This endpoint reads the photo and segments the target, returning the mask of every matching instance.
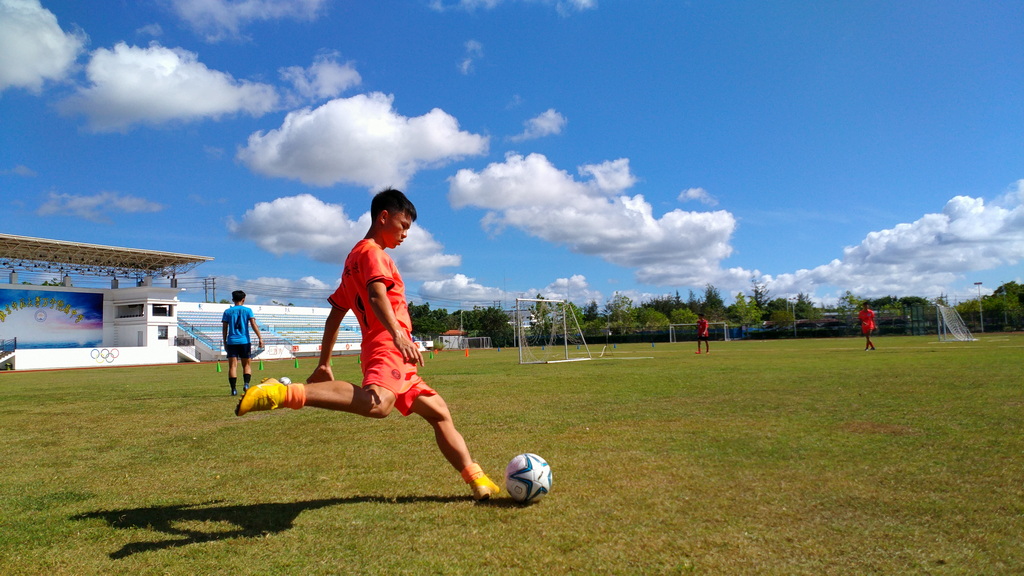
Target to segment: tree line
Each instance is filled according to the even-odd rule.
[[[793,298],[773,297],[766,283],[754,281],[748,293],[736,293],[733,303],[726,305],[720,291],[708,283],[702,293],[689,292],[684,300],[677,290],[674,295],[654,297],[637,303],[621,293],[615,294],[602,306],[594,300],[582,306],[570,302],[570,308],[585,336],[589,338],[612,335],[629,335],[667,331],[670,324],[695,324],[701,312],[709,321],[747,329],[781,328],[826,321],[845,323],[855,322],[858,310],[865,301],[882,319],[907,319],[916,306],[932,315],[935,304],[950,305],[945,297],[930,299],[917,296],[866,298],[847,291],[831,306],[817,306],[810,295],[802,293]],[[495,347],[515,346],[509,311],[497,305],[450,312],[443,308],[431,309],[430,304],[410,304],[409,309],[417,335],[435,336],[451,330],[460,330],[471,337],[490,336]],[[983,320],[987,331],[1022,329],[1024,322],[1024,285],[1009,281],[982,298],[957,303],[953,306],[969,325]]]

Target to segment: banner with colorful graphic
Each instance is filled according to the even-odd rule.
[[[103,342],[103,294],[36,290],[0,290],[0,339],[17,339],[18,348],[30,349],[37,348],[79,348],[100,346]]]

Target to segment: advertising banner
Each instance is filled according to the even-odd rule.
[[[99,293],[88,293],[30,290],[0,290],[0,339],[17,338],[18,349],[45,349],[93,347],[103,345],[103,295]]]

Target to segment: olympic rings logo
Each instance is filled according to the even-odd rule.
[[[105,349],[93,349],[90,354],[91,358],[95,360],[100,364],[105,363],[113,363],[119,355],[119,350],[115,348],[111,349],[103,348]]]

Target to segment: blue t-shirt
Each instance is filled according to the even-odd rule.
[[[228,328],[225,344],[247,344],[251,343],[249,333],[250,319],[254,318],[254,314],[250,308],[244,306],[236,305],[225,310],[222,317],[222,322],[226,323]]]

